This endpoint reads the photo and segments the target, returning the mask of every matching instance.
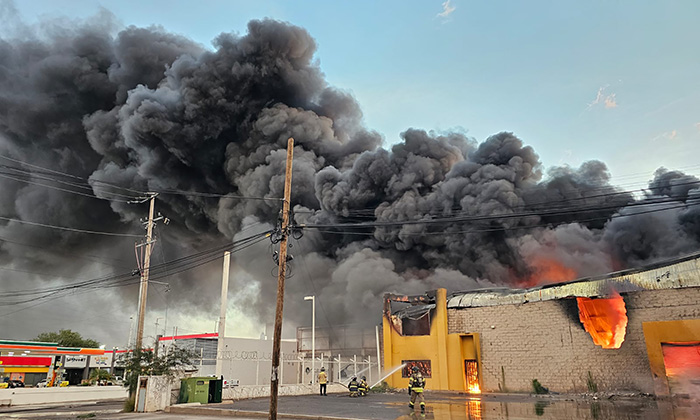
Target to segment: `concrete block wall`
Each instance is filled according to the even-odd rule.
[[[627,310],[628,321],[626,337],[620,349],[603,349],[595,345],[579,321],[575,298],[522,304],[448,310],[448,333],[480,333],[483,389],[492,392],[531,392],[533,378],[554,392],[587,392],[588,371],[600,391],[631,391],[653,393],[654,389],[642,326],[643,322],[700,318],[700,288],[633,292],[623,296]]]
[[[224,389],[222,395],[223,400],[237,400],[255,398],[270,397],[270,385],[259,385],[261,386],[250,385],[246,386],[240,386]],[[315,384],[283,385],[278,388],[278,395],[282,396],[299,395],[313,395],[319,393],[319,385]],[[327,386],[327,393],[347,393],[348,389],[343,385],[336,383],[329,383]]]

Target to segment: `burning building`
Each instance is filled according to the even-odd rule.
[[[384,328],[384,363],[387,368],[417,364],[431,380],[428,386],[433,389],[478,392],[531,392],[534,378],[551,390],[559,392],[634,391],[663,396],[692,393],[693,381],[700,371],[700,253],[647,266],[578,280],[526,289],[492,288],[448,295],[444,289],[418,296],[385,295]],[[387,379],[391,386],[406,386],[400,369]],[[391,309],[398,301],[405,306],[397,310]]]

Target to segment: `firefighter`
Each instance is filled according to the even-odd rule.
[[[423,394],[424,389],[425,385],[425,379],[419,371],[418,366],[413,366],[412,371],[413,373],[409,380],[408,390],[410,397],[409,408],[414,409],[415,403],[417,399],[421,408],[421,413],[425,413],[425,402]]]
[[[327,396],[327,375],[325,371],[325,367],[321,367],[321,370],[318,376],[318,379],[320,387],[320,395],[323,396]]]
[[[359,381],[358,391],[360,396],[366,396],[368,392],[368,385],[366,381],[366,376],[362,376],[360,383]]]
[[[353,377],[349,384],[348,383],[348,388],[350,393],[349,397],[357,397],[358,395],[359,384],[357,380],[357,377]]]

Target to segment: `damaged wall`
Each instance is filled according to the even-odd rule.
[[[448,309],[448,333],[479,333],[481,345],[481,371],[484,391],[531,392],[531,382],[534,378],[554,392],[587,392],[588,371],[600,391],[630,390],[647,393],[655,393],[642,323],[646,322],[696,319],[700,319],[700,287],[670,290],[651,290],[623,294],[629,320],[625,339],[619,349],[603,349],[593,343],[591,337],[573,317],[566,299],[521,304],[459,309]]]

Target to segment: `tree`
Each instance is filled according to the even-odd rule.
[[[101,369],[97,369],[93,371],[92,371],[89,378],[89,383],[93,383],[101,381],[109,381],[113,379],[113,375],[111,375],[108,371]]]
[[[172,345],[165,354],[157,355],[151,350],[135,350],[124,357],[123,365],[126,372],[124,385],[128,388],[131,396],[135,392],[139,376],[148,375],[162,375],[173,376],[176,371],[192,365],[192,362],[198,355],[190,350],[177,347]]]
[[[60,346],[65,347],[96,348],[100,346],[99,342],[95,340],[87,338],[83,338],[80,333],[67,329],[62,329],[58,332],[45,332],[38,335],[33,341],[47,342],[56,343]]]

